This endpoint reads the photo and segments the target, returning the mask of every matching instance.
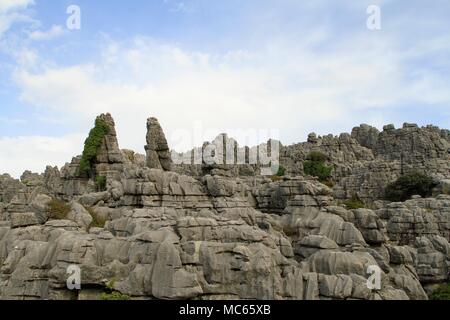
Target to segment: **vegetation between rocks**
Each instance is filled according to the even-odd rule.
[[[273,182],[279,181],[283,180],[283,176],[285,176],[286,170],[283,166],[279,165],[277,173],[274,175],[273,175],[270,177]]]
[[[450,300],[450,284],[446,283],[448,284],[443,284],[438,287],[438,288],[434,290],[430,296],[430,299],[433,300]]]
[[[280,164],[278,171],[276,175],[280,177],[284,176],[286,171],[286,169],[282,166]]]
[[[304,169],[304,173],[307,175],[318,177],[320,182],[328,182],[331,176],[332,167],[325,164],[328,159],[326,155],[322,153],[318,152],[311,152],[308,156],[306,161],[304,161],[303,165]]]
[[[421,172],[416,171],[404,175],[399,178],[394,182],[388,185],[385,190],[385,198],[390,201],[397,202],[401,202],[405,201],[409,199],[415,195],[419,195],[422,197],[428,197],[432,195],[432,189],[438,185],[433,178]]]
[[[85,140],[84,147],[80,163],[80,171],[89,174],[92,172],[92,168],[99,149],[105,136],[109,131],[109,127],[107,123],[98,116],[95,121],[95,126],[90,132],[88,138]]]
[[[131,299],[130,296],[123,294],[120,292],[114,289],[114,279],[107,284],[107,285],[105,289],[106,293],[102,293],[101,298],[103,300],[115,301],[120,300],[129,300]]]
[[[106,221],[106,219],[104,218],[96,212],[94,208],[90,207],[86,207],[84,208],[88,211],[92,218],[93,219],[89,227],[89,229],[95,227],[100,228],[104,228]]]
[[[353,194],[351,199],[344,201],[344,203],[348,209],[357,209],[364,208],[366,207],[364,202],[355,194]]]
[[[71,209],[70,205],[66,202],[56,199],[52,199],[48,204],[47,214],[48,214],[49,219],[53,219],[62,220],[67,218],[67,216],[71,210]]]
[[[104,176],[97,176],[95,179],[95,183],[98,190],[99,191],[104,191],[106,190],[107,178]]]

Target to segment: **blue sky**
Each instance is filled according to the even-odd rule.
[[[60,166],[81,152],[83,141],[97,114],[110,111],[116,120],[120,146],[143,153],[146,117],[158,116],[173,148],[181,151],[226,131],[243,144],[251,144],[240,130],[271,130],[285,144],[303,141],[309,132],[321,134],[348,132],[359,123],[368,123],[379,128],[388,123],[414,122],[422,125],[433,124],[450,129],[450,2],[446,0],[425,1],[377,0],[306,1],[294,0],[222,0],[145,0],[112,1],[0,0],[0,151],[0,171],[18,176],[26,169],[42,172],[47,164]],[[370,30],[366,27],[367,7],[374,4],[381,8],[381,30]],[[81,30],[68,30],[66,8],[74,3],[81,9]],[[193,133],[194,128],[202,127],[200,136]],[[254,143],[264,141],[261,134]]]

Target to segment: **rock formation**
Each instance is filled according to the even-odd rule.
[[[108,132],[103,139],[101,146],[98,151],[96,159],[95,170],[97,174],[101,175],[106,173],[109,171],[121,171],[124,160],[123,155],[119,147],[117,136],[115,128],[115,123],[111,115],[109,113],[98,116],[107,124],[109,128]]]
[[[149,168],[162,169],[166,171],[170,171],[172,167],[172,162],[170,154],[170,150],[164,133],[157,119],[155,118],[149,118],[147,121],[147,134],[146,138],[147,144],[145,147],[147,158],[147,165]]]
[[[115,130],[110,131],[97,157],[96,171],[106,176],[106,190],[96,190],[94,180],[79,175],[79,156],[61,169],[48,167],[43,175],[26,172],[18,181],[7,175],[0,176],[0,299],[101,299],[107,286],[134,299],[425,299],[434,286],[448,281],[450,261],[450,196],[443,194],[447,185],[443,183],[438,195],[432,198],[415,197],[400,204],[378,200],[378,186],[393,178],[407,167],[424,166],[440,177],[448,177],[448,132],[432,127],[420,128],[409,126],[393,132],[391,126],[382,132],[365,125],[339,137],[311,135],[306,143],[281,148],[282,161],[289,174],[277,178],[258,175],[258,164],[250,166],[225,163],[221,166],[172,165],[168,145],[158,121],[152,117],[148,121],[146,166],[142,155],[119,150]],[[335,166],[336,187],[331,188],[310,177],[302,177],[302,161],[313,149],[325,152]],[[340,201],[353,191],[373,199],[370,208],[349,209]],[[69,266],[78,266],[82,271],[81,290],[68,290],[66,283]],[[381,287],[373,289],[367,285],[368,271],[375,267],[380,269]],[[106,114],[105,120],[114,128],[114,121]],[[402,156],[409,148],[414,152]],[[250,150],[244,147],[247,159]]]
[[[333,179],[336,183],[334,190],[334,196],[340,199],[350,198],[354,194],[367,202],[371,202],[383,196],[385,186],[396,179],[402,174],[415,170],[420,170],[426,172],[439,180],[450,179],[450,131],[431,126],[420,128],[416,125],[405,123],[402,129],[395,129],[393,125],[386,125],[381,133],[377,129],[364,124],[353,129],[351,134],[341,134],[338,138],[331,135],[323,137],[318,137],[311,135],[307,142],[281,148],[281,164],[286,167],[288,175],[303,175],[303,162],[311,151],[319,151],[327,155],[334,169],[332,173]]]

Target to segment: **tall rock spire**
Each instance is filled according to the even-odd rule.
[[[150,168],[162,169],[169,172],[172,168],[172,161],[167,141],[163,131],[157,119],[152,117],[147,120],[147,134],[146,138],[147,144],[145,147],[147,158],[147,166]]]
[[[103,141],[97,153],[96,159],[95,164],[96,162],[95,168],[97,173],[108,171],[120,171],[122,168],[124,160],[118,144],[117,135],[115,128],[115,123],[110,113],[105,114],[101,114],[98,118],[102,120],[107,124],[109,128],[108,133],[104,136]]]

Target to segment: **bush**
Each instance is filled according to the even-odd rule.
[[[277,173],[271,176],[270,177],[273,182],[274,180],[274,182],[283,180],[282,177],[285,176],[286,170],[283,166],[279,165],[278,164],[278,169]],[[271,162],[270,165],[273,173],[275,169],[276,168],[274,164],[273,166]]]
[[[450,284],[444,284],[442,285],[441,285],[431,293],[430,298],[432,300],[450,300]]]
[[[126,295],[123,294],[117,291],[114,291],[110,293],[102,293],[101,298],[103,300],[115,301],[122,300],[130,300],[130,296]]]
[[[318,177],[321,182],[327,182],[331,176],[332,167],[325,164],[326,159],[327,161],[327,156],[319,152],[311,152],[308,156],[306,161],[303,164],[304,169],[304,173],[307,175]]]
[[[109,127],[107,123],[99,117],[97,117],[94,128],[90,132],[88,138],[85,140],[84,147],[80,163],[80,170],[85,173],[90,174],[92,170],[93,164],[97,155],[98,151],[102,144],[103,140],[105,136],[109,131]]]
[[[117,291],[114,288],[113,289],[115,280],[113,280],[106,286],[105,291],[107,292],[103,293],[102,292],[101,299],[104,300],[109,300],[113,301],[122,300],[130,300],[130,296],[123,294],[122,293]]]
[[[321,162],[323,163],[327,161],[328,159],[328,157],[324,154],[320,152],[314,151],[315,152],[311,152],[307,157],[307,161],[308,160],[315,162]]]
[[[60,200],[56,199],[52,199],[49,203],[47,213],[49,218],[52,219],[62,220],[67,218],[68,213],[72,210],[69,204]]]
[[[353,195],[351,199],[345,201],[344,204],[346,205],[348,209],[356,209],[365,208],[365,206],[364,202],[360,200],[360,199],[357,195]]]
[[[283,177],[285,175],[286,169],[282,166],[280,164],[278,171],[276,175],[280,177]]]
[[[423,197],[428,197],[432,195],[432,190],[437,184],[433,179],[425,174],[418,172],[414,172],[404,175],[399,178],[394,182],[388,185],[385,190],[385,198],[390,201],[397,202],[401,202],[405,201],[409,199],[414,195],[419,195]]]
[[[97,176],[95,181],[97,189],[100,191],[105,191],[106,189],[107,178],[104,176]]]

